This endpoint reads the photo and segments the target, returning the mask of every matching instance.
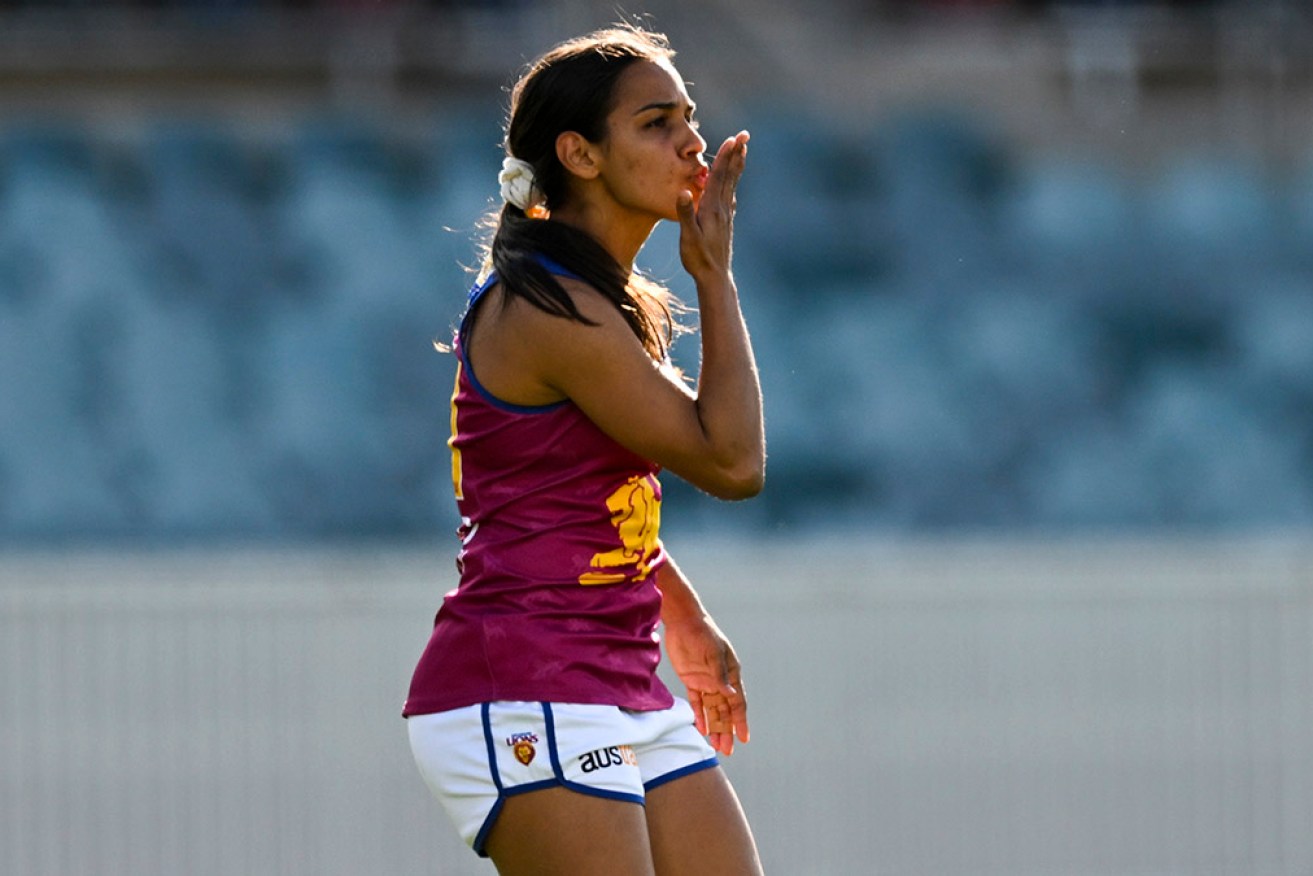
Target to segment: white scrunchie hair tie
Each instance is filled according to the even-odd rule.
[[[515,157],[509,156],[504,159],[499,177],[501,197],[507,202],[526,212],[532,208],[542,206],[545,202],[545,198],[536,186],[533,168],[531,164]]]

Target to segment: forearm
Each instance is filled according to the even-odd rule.
[[[744,168],[749,134],[745,130],[723,142],[711,167],[706,186],[695,207],[692,192],[685,192],[678,203],[681,261],[697,286],[702,355],[696,394],[696,411],[704,442],[699,454],[714,470],[717,489],[711,492],[723,498],[745,498],[759,493],[764,479],[765,457],[761,391],[756,366],[731,269],[735,188]]]
[[[698,415],[715,462],[725,470],[744,496],[759,492],[764,475],[765,447],[761,386],[749,335],[739,304],[737,291],[731,275],[727,274],[698,283],[701,360],[697,388]]]

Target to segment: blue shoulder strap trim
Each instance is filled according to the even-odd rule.
[[[567,269],[555,261],[540,253],[535,255],[536,260],[551,273],[555,275],[564,276],[571,279],[582,280],[579,275]]]
[[[499,280],[495,272],[491,272],[482,282],[474,284],[470,290],[467,297],[467,310],[472,307],[479,298],[492,286]]]
[[[469,292],[465,313],[462,317],[457,332],[460,359],[468,379],[475,390],[487,401],[496,407],[513,413],[530,414],[548,412],[567,404],[566,400],[545,405],[533,406],[515,405],[497,398],[480,383],[469,360],[465,342],[465,334],[470,316],[476,303],[499,280],[495,272],[491,272],[483,281],[474,285]],[[582,278],[545,256],[536,253],[535,258],[552,274],[578,279]]]
[[[580,276],[574,272],[569,270],[557,262],[538,252],[534,257],[537,261],[552,274],[578,280],[583,280]],[[474,285],[468,294],[467,307],[471,307],[489,288],[498,282],[497,274],[493,271],[482,282]]]

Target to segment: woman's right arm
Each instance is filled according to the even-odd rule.
[[[733,454],[750,461],[750,467],[756,474],[755,492],[759,492],[764,475],[765,449],[761,391],[755,360],[731,268],[735,188],[745,166],[748,136],[744,131],[722,144],[706,189],[696,207],[692,198],[681,198],[678,208],[681,229],[680,246],[681,262],[695,281],[699,303],[701,354],[697,394],[699,415],[706,430],[721,437]]]
[[[710,494],[731,500],[757,495],[764,481],[765,449],[761,391],[757,369],[730,268],[735,186],[745,164],[747,133],[726,141],[717,157],[705,191],[696,208],[687,198],[680,202],[681,257],[698,288],[702,361],[695,391],[652,360],[616,308],[580,281],[562,280],[584,316],[596,325],[554,317],[530,307],[520,308],[521,345],[541,381],[575,403],[600,428],[628,449],[667,468]]]

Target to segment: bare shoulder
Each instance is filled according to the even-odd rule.
[[[575,277],[555,276],[577,310],[589,322],[583,323],[566,319],[584,328],[601,328],[608,329],[615,326],[628,327],[615,303],[608,300],[604,295],[588,282]],[[550,323],[559,330],[559,318]],[[553,316],[539,311],[546,317]]]
[[[673,390],[682,395],[689,394],[686,385],[650,355],[617,305],[585,281],[571,278],[558,278],[583,320],[559,317],[530,307],[521,307],[523,339],[526,348],[533,349],[531,369],[547,387],[574,401],[595,419],[605,416],[601,409],[615,410],[616,404],[627,405],[636,398],[649,398]]]
[[[597,325],[593,326],[547,312],[527,300],[507,294],[501,283],[490,287],[479,305],[464,342],[466,353],[481,385],[499,399],[512,404],[531,406],[551,404],[571,396],[554,376],[555,370],[571,364],[584,344],[597,341],[596,335],[607,334],[613,320],[624,323],[619,313],[598,293],[585,283],[568,281],[571,286],[567,291],[584,317]],[[593,328],[592,333],[578,331]]]
[[[499,398],[510,403],[533,406],[553,403],[568,398],[584,403],[590,394],[599,401],[624,387],[645,383],[646,373],[656,367],[616,306],[586,282],[571,278],[557,277],[584,321],[549,313],[524,299],[506,295],[500,286],[491,288],[472,327],[467,353],[482,385]]]
[[[575,278],[557,277],[583,321],[550,314],[532,306],[519,306],[515,318],[525,343],[539,353],[540,373],[546,375],[557,374],[564,369],[580,368],[595,373],[602,364],[612,368],[623,368],[626,363],[656,366],[617,306],[588,283]]]

